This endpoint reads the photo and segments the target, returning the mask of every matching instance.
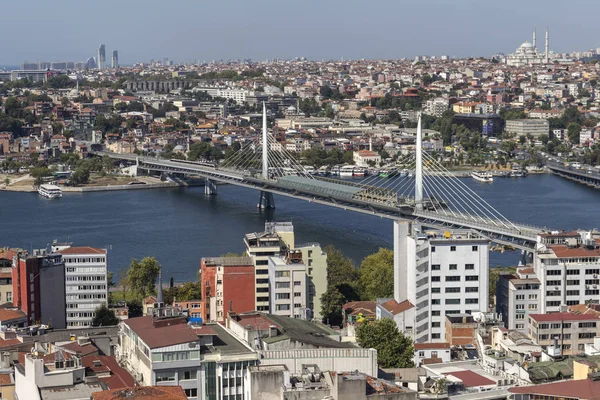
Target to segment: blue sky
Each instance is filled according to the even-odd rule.
[[[600,48],[600,38],[595,24],[600,11],[600,1],[596,0],[369,0],[182,0],[176,1],[154,0],[30,0],[2,2],[3,25],[0,37],[0,65],[16,65],[26,60],[79,61],[95,55],[99,44],[106,43],[108,60],[113,49],[119,49],[121,64],[167,57],[176,61],[183,61],[246,58],[258,60],[304,56],[310,59],[371,58],[400,58],[423,54],[428,55],[478,56],[512,52],[522,41],[531,40],[532,28],[537,25],[539,48],[543,47],[545,25],[550,27],[551,49],[560,52]]]

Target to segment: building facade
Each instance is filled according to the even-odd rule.
[[[534,276],[532,268],[519,268],[515,274],[500,275],[496,288],[496,313],[501,314],[506,328],[513,330],[517,330],[527,335],[529,315],[539,313],[540,289],[540,281]]]
[[[52,246],[62,255],[65,265],[66,299],[67,318],[66,323],[68,329],[87,327],[91,326],[97,308],[103,305],[107,305],[108,298],[107,265],[107,250],[88,247],[72,247],[68,244]]]
[[[438,231],[421,231],[420,227],[404,222],[395,222],[394,226],[396,241],[394,247],[394,277],[395,285],[394,300],[401,303],[407,300],[415,305],[416,325],[415,342],[446,342],[445,317],[450,314],[469,314],[476,311],[488,311],[488,288],[489,240],[469,231],[442,232]]]
[[[570,355],[577,355],[585,352],[586,345],[594,345],[594,339],[600,335],[600,318],[594,314],[582,314],[562,313],[543,314],[533,314],[529,316],[529,327],[528,336],[539,345],[548,350],[551,356]]]
[[[285,257],[270,257],[268,266],[269,276],[269,285],[271,289],[270,296],[270,312],[274,315],[305,319],[311,319],[311,311],[307,306],[307,284],[306,267],[302,262],[302,252],[297,250],[289,250]]]
[[[507,120],[505,126],[505,134],[515,135],[515,137],[525,136],[530,135],[536,138],[543,134],[548,135],[549,133],[549,124],[548,120],[544,119],[521,119],[517,120]]]
[[[251,257],[219,257],[215,258],[201,258],[201,285],[204,304],[203,311],[203,321],[213,321],[224,322],[229,311],[240,313],[255,310],[255,270]]]

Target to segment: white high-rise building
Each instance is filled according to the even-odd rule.
[[[66,282],[65,288],[67,313],[66,320],[67,329],[73,329],[91,326],[97,308],[107,304],[108,293],[107,272],[107,250],[88,247],[72,247],[68,244],[55,244],[52,249],[61,254],[66,268],[65,276]]]
[[[268,266],[269,270],[270,300],[270,314],[285,316],[292,318],[308,319],[312,316],[310,310],[307,306],[307,281],[306,268],[302,261],[302,253],[297,250],[291,250],[283,257],[270,257]]]
[[[421,231],[420,227],[404,221],[396,221],[394,225],[396,241],[394,245],[394,279],[395,283],[394,300],[399,303],[408,301],[415,306],[415,331],[414,336],[416,342],[446,342],[445,331],[446,314],[468,314],[478,311],[488,312],[489,240],[470,231]]]

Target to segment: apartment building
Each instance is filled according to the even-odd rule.
[[[525,268],[518,268],[515,274],[500,275],[496,288],[496,313],[501,314],[505,327],[511,330],[516,330],[527,335],[528,329],[529,314],[539,314],[540,288],[540,281],[535,276],[533,268],[527,267]]]
[[[201,279],[202,297],[204,304],[202,315],[204,321],[213,321],[224,322],[229,311],[239,313],[255,310],[255,272],[251,257],[218,257],[214,258],[201,258]]]
[[[539,313],[545,313],[558,312],[562,310],[561,306],[569,306],[597,301],[600,291],[600,247],[596,244],[595,240],[599,234],[591,232],[554,232],[547,234],[540,234],[538,240],[538,248],[534,254],[533,267],[536,275],[540,282],[540,292]]]
[[[65,263],[66,305],[67,312],[66,323],[67,329],[72,329],[91,326],[97,308],[107,303],[108,292],[107,275],[107,250],[88,247],[71,247],[71,244],[62,244],[56,243],[51,247],[61,255]]]
[[[182,386],[188,399],[214,399],[219,398],[240,399],[245,398],[244,378],[248,371],[248,367],[258,364],[258,354],[236,338],[225,328],[218,324],[190,325],[177,308],[157,308],[152,316],[132,318],[122,322],[117,351],[117,356],[124,368],[132,374],[138,385],[149,386]]]
[[[319,243],[309,243],[296,245],[295,240],[294,228],[292,222],[266,222],[264,232],[246,234],[244,240],[247,255],[252,259],[255,269],[256,310],[260,311],[269,312],[269,272],[268,268],[269,258],[274,256],[285,257],[287,249],[300,251],[302,255],[302,262],[306,269],[305,273],[308,278],[306,285],[306,303],[312,317],[319,319],[321,308],[321,297],[327,287],[326,266],[327,255],[322,249]]]
[[[529,330],[528,334],[531,339],[539,345],[547,349],[551,356],[570,355],[576,355],[584,352],[587,345],[593,345],[596,337],[600,336],[600,318],[595,314],[574,314],[566,312],[558,312],[560,313],[540,314],[533,314],[529,316]]]
[[[470,314],[477,311],[488,311],[488,288],[489,240],[471,231],[425,231],[419,226],[406,222],[399,221],[394,223],[396,241],[394,245],[394,279],[395,283],[394,300],[399,303],[407,300],[415,306],[416,342],[446,342],[446,333],[445,329],[446,315],[459,314]]]
[[[307,306],[307,282],[306,267],[302,261],[302,252],[298,250],[289,250],[284,257],[270,257],[268,266],[269,274],[269,284],[271,289],[270,296],[270,306],[271,314],[281,316],[285,316],[293,318],[308,319],[312,318],[311,311]]]
[[[431,115],[439,118],[447,111],[449,107],[449,103],[448,99],[438,97],[438,98],[427,100],[423,108],[423,113],[427,115]]]

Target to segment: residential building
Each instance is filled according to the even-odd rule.
[[[540,280],[536,278],[532,267],[518,268],[515,274],[500,275],[496,287],[496,313],[501,314],[506,328],[512,330],[516,330],[524,334],[528,334],[528,316],[531,314],[538,314],[540,308],[539,304],[540,300]]]
[[[97,308],[107,304],[108,292],[107,276],[108,272],[107,263],[107,250],[89,247],[73,247],[69,244],[54,243],[53,247],[63,258],[65,264],[66,296],[67,319],[66,324],[68,329],[91,326]]]
[[[8,303],[12,303],[13,298],[12,271],[12,260],[8,260],[3,258],[3,254],[0,250],[0,304]]]
[[[459,314],[468,314],[478,311],[488,311],[488,285],[483,283],[488,281],[489,240],[471,231],[422,231],[419,227],[408,222],[397,221],[394,225],[396,241],[394,245],[394,300],[398,303],[408,301],[415,306],[416,326],[415,341],[419,343],[426,342],[447,342],[445,325],[446,315]]]
[[[439,97],[438,98],[427,100],[424,106],[423,113],[425,114],[434,116],[438,118],[442,116],[449,108],[449,100],[445,98]]]
[[[391,319],[395,322],[398,329],[414,341],[416,333],[415,326],[416,322],[415,317],[416,310],[413,304],[406,300],[400,303],[399,303],[394,299],[377,299],[376,312],[376,318],[379,319],[387,318]]]
[[[567,380],[559,382],[555,382],[535,385],[521,386],[508,389],[513,399],[518,400],[558,399],[581,400],[592,400],[596,399],[600,390],[600,380],[591,377],[584,380]]]
[[[505,124],[505,134],[512,135],[516,137],[531,135],[535,138],[537,138],[542,135],[548,135],[550,127],[547,119],[519,119],[517,120],[507,120]]]
[[[184,390],[179,386],[138,386],[133,388],[106,390],[100,392],[96,392],[92,394],[91,400],[119,400],[123,399],[134,400],[138,399],[143,400],[149,399],[156,400],[187,400],[188,398]]]
[[[557,312],[559,313],[541,314],[535,314],[529,315],[529,336],[539,345],[547,349],[551,356],[568,355],[576,355],[585,352],[585,345],[594,345],[594,338],[600,335],[600,317],[592,314],[574,314],[566,312]]]
[[[470,314],[451,314],[446,316],[446,339],[448,344],[452,347],[470,347],[474,348],[476,344],[476,333],[478,326],[478,324]]]
[[[307,306],[307,284],[306,267],[302,261],[302,252],[298,250],[287,250],[285,257],[270,257],[268,267],[269,274],[270,300],[269,308],[272,314],[291,317],[295,318],[308,319],[312,318],[311,311]]]
[[[56,253],[46,254],[46,250],[34,250],[33,255],[21,250],[3,252],[4,257],[12,257],[12,282],[13,304],[27,315],[29,324],[40,323],[46,324],[58,329],[65,329],[66,323],[65,266],[61,254]]]
[[[268,268],[269,258],[273,256],[285,256],[286,249],[299,250],[302,255],[302,261],[306,269],[307,280],[306,289],[307,307],[311,310],[309,315],[317,319],[320,318],[321,304],[320,300],[327,287],[326,263],[327,255],[318,243],[309,243],[296,245],[293,224],[289,222],[265,222],[265,232],[246,234],[244,240],[247,255],[252,258],[255,268],[256,311],[269,312],[269,272]]]
[[[188,323],[177,308],[157,308],[152,316],[132,318],[122,322],[117,352],[119,359],[127,370],[131,372],[138,384],[145,386],[181,386],[189,399],[241,398],[245,393],[244,380],[249,366],[257,365],[259,355],[232,335],[227,329],[218,324],[197,325]]]
[[[447,363],[451,361],[451,352],[449,343],[443,342],[439,342],[435,343],[415,343],[414,345],[415,355],[413,359],[415,366],[419,366],[423,364],[442,363]]]
[[[533,267],[536,275],[540,282],[539,314],[562,311],[561,306],[569,306],[597,301],[600,290],[600,248],[595,244],[594,235],[590,232],[555,232],[540,234],[538,238],[538,249],[534,252]]]
[[[201,280],[202,296],[204,303],[202,318],[206,321],[213,321],[224,322],[228,312],[233,311],[239,313],[255,310],[255,269],[251,257],[218,257],[216,258],[201,258]]]
[[[549,110],[539,109],[535,109],[530,111],[529,110],[528,116],[529,118],[534,119],[542,119],[559,118],[563,115],[564,111],[564,110],[551,109]]]
[[[354,301],[346,303],[342,306],[344,319],[344,325],[352,324],[352,325],[358,322],[371,321],[375,320],[377,317],[377,313],[376,309],[377,303],[373,301]]]

